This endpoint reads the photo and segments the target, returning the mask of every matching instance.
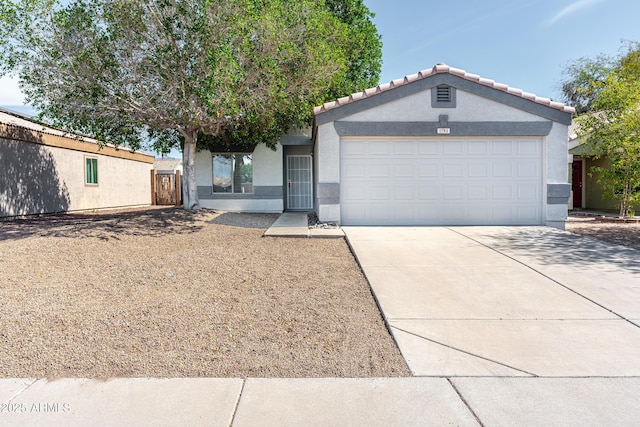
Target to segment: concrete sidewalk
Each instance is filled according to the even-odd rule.
[[[309,228],[308,221],[308,212],[283,212],[280,216],[264,234],[264,236],[271,237],[307,237],[342,238],[345,236],[343,231],[339,228]]]
[[[115,379],[103,381],[82,379],[38,380],[0,380],[0,425],[5,426],[235,426],[441,426],[445,425],[468,426],[636,426],[640,415],[640,378],[415,378],[354,379]]]

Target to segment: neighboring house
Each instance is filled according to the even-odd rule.
[[[62,212],[145,206],[151,204],[151,189],[150,174],[154,160],[153,156],[107,146],[99,147],[96,141],[88,138],[79,139],[67,133],[38,124],[21,115],[0,109],[0,217],[5,217]]]
[[[200,152],[196,159],[197,179],[201,205],[219,209],[252,211],[315,210],[321,221],[335,221],[345,225],[546,225],[563,228],[566,219],[570,187],[567,178],[567,133],[575,109],[439,63],[431,69],[316,107],[313,131],[283,137],[274,152],[261,144],[253,152],[219,153]]]
[[[569,177],[572,188],[569,209],[584,209],[604,211],[620,211],[620,200],[611,200],[603,198],[604,194],[602,187],[598,182],[598,172],[592,172],[592,167],[599,167],[606,168],[609,164],[609,159],[605,156],[601,157],[597,159],[590,154],[585,143],[585,139],[577,134],[578,128],[576,122],[569,127],[568,149]],[[640,206],[636,206],[634,210],[639,211]]]

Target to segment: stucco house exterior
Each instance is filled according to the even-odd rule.
[[[150,174],[154,160],[153,156],[107,146],[100,148],[96,141],[88,138],[79,139],[61,131],[38,124],[21,115],[0,109],[0,217],[6,217],[63,212],[146,206],[151,204],[151,187]]]
[[[252,153],[198,153],[196,160],[198,189],[202,206],[228,210],[279,212],[283,210],[315,210],[320,220],[350,225],[545,225],[564,228],[571,188],[567,178],[567,136],[574,108],[441,64],[431,69],[316,107],[311,131],[284,136],[274,150],[259,145]]]
[[[602,187],[598,182],[598,172],[592,172],[592,168],[596,167],[607,168],[611,161],[605,156],[600,158],[590,155],[589,151],[585,143],[585,139],[577,134],[578,129],[576,122],[569,127],[568,149],[569,177],[572,188],[569,209],[581,209],[603,211],[612,211],[619,212],[621,203],[617,200],[604,199],[604,192]],[[633,206],[636,212],[640,210],[640,206]]]

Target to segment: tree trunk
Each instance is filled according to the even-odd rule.
[[[197,141],[197,132],[188,132],[185,136],[185,140],[183,154],[183,163],[184,175],[182,191],[183,197],[184,210],[196,210],[200,209],[198,197],[195,168],[196,143]]]

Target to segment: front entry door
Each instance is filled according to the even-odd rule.
[[[573,201],[573,205],[574,209],[582,207],[582,198],[583,176],[583,164],[582,160],[575,160],[572,164],[572,183]]]
[[[290,210],[309,210],[313,209],[313,197],[312,188],[313,184],[312,165],[312,160],[311,156],[305,155],[292,155],[287,157],[287,208]]]

